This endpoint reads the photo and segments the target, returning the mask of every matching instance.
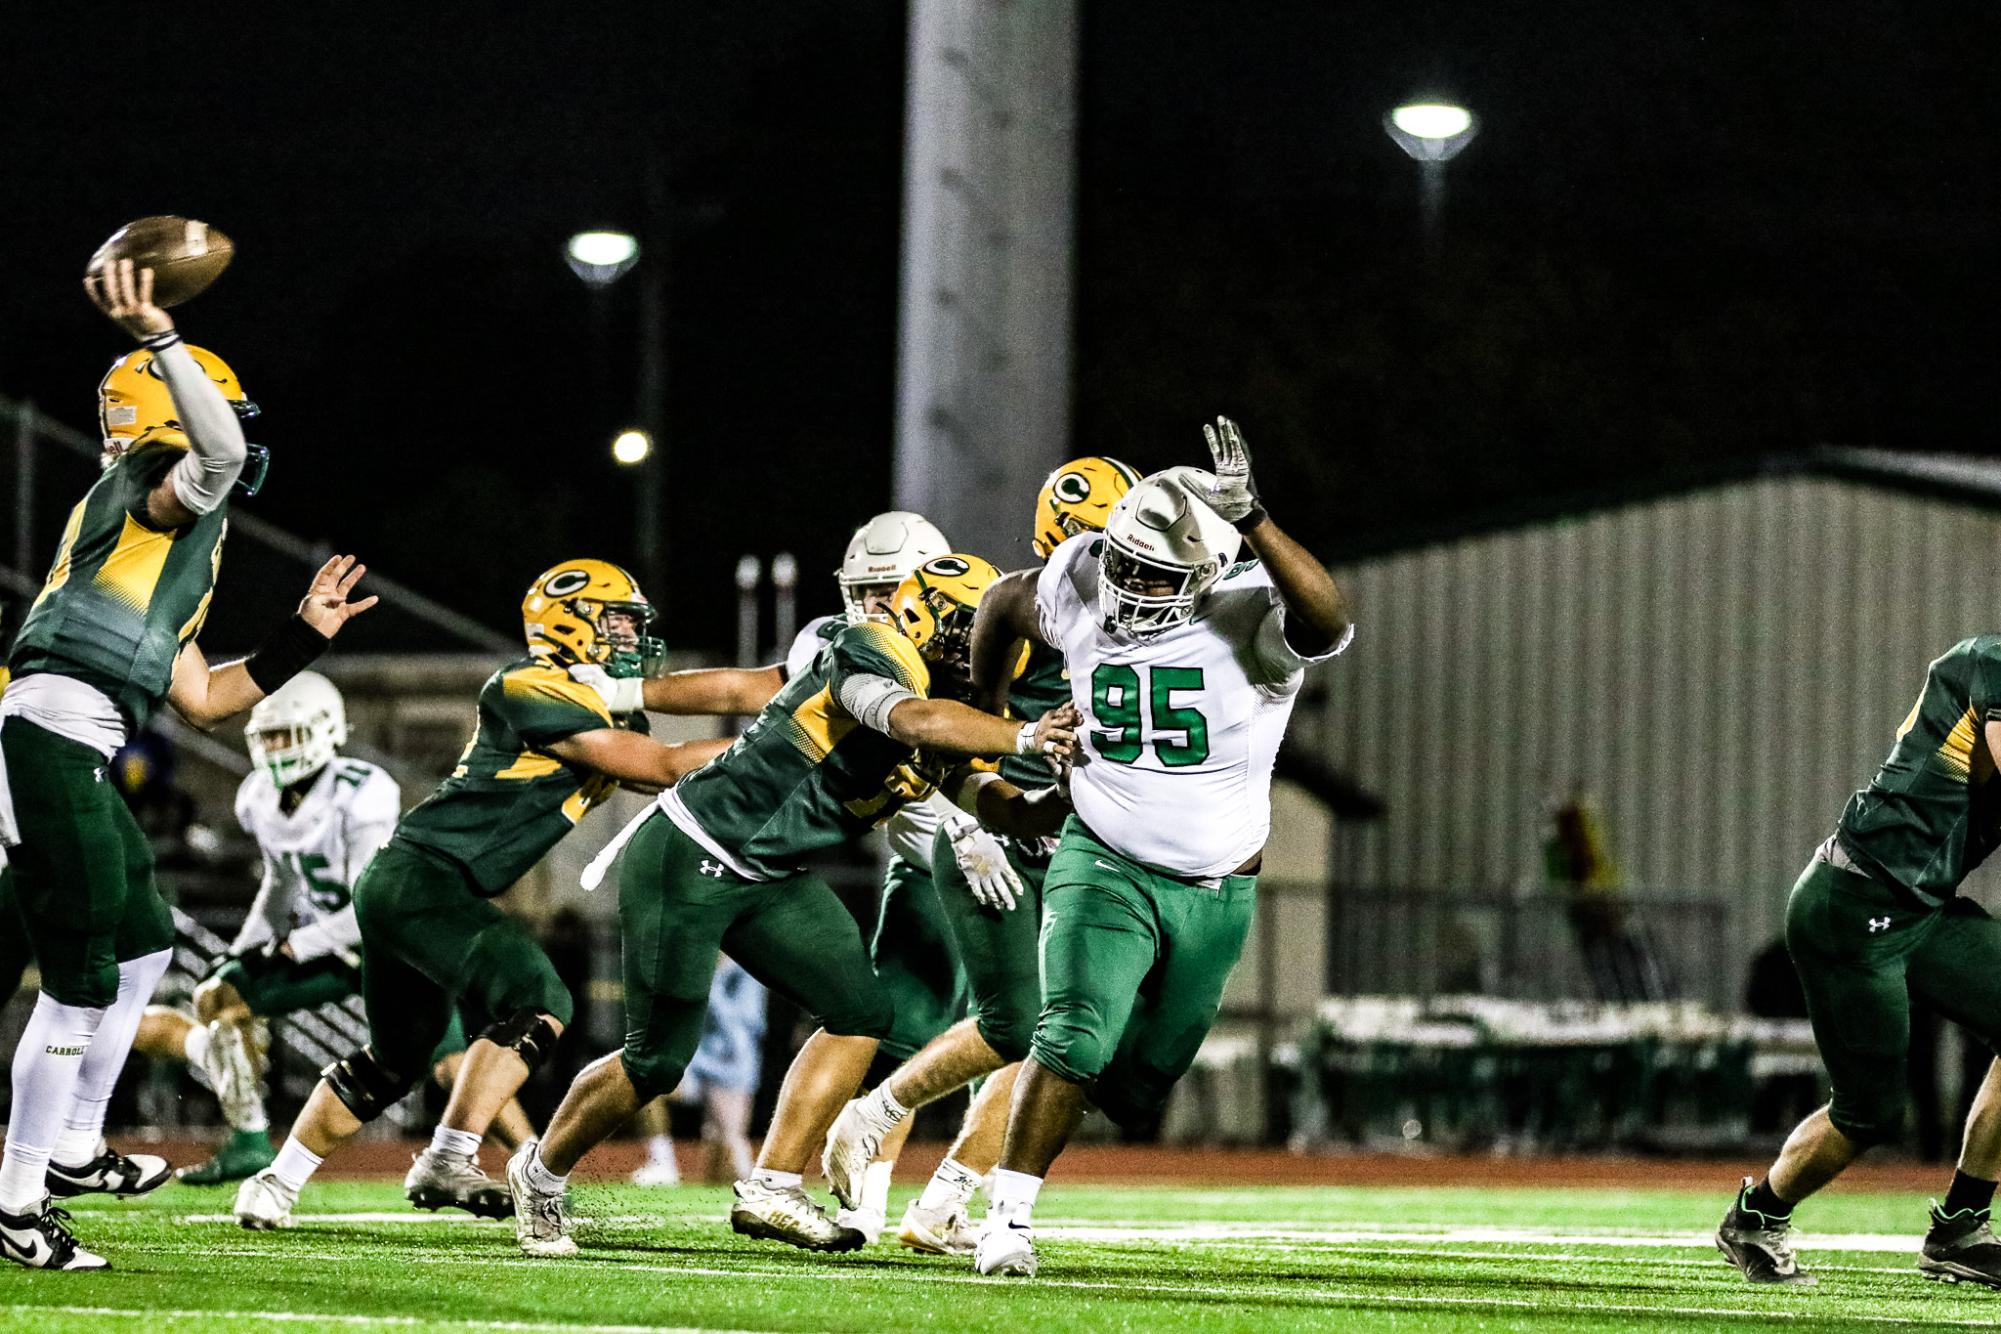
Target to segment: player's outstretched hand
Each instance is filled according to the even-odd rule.
[[[1044,714],[1036,723],[1032,738],[1035,751],[1049,758],[1054,765],[1060,769],[1070,763],[1074,752],[1077,729],[1082,718],[1073,704],[1067,702]]]
[[[367,570],[355,557],[338,555],[331,558],[318,571],[298,609],[298,616],[329,640],[352,618],[372,608],[380,600],[373,595],[351,603],[347,598]]]
[[[974,899],[984,907],[998,911],[1012,911],[1023,891],[1022,883],[998,839],[970,817],[947,818],[944,827],[956,862],[965,876]]]
[[[169,332],[175,328],[172,316],[153,303],[154,271],[150,268],[135,269],[132,259],[126,258],[105,267],[100,275],[87,276],[84,281],[87,293],[102,312],[139,341]]]
[[[1265,515],[1252,478],[1247,445],[1237,425],[1227,417],[1219,416],[1214,426],[1204,424],[1203,431],[1213,461],[1215,482],[1204,498],[1220,516],[1241,530],[1247,530],[1263,520]]]

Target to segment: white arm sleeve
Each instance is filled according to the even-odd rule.
[[[188,453],[170,473],[176,495],[188,509],[198,514],[208,514],[223,504],[241,472],[247,456],[246,441],[234,410],[179,340],[154,353],[153,363],[168,386],[180,422],[192,445]]]
[[[857,672],[844,678],[838,688],[837,699],[844,709],[862,725],[887,735],[890,713],[899,703],[918,697],[914,692],[890,678]]]
[[[287,939],[295,958],[301,962],[328,955],[352,953],[358,949],[361,938],[354,908],[351,904],[332,915],[293,931]]]

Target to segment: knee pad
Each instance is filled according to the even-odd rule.
[[[1051,1072],[1070,1082],[1089,1086],[1101,1074],[1113,1055],[1113,1047],[1102,1032],[1080,1018],[1045,1013],[1036,1025],[1030,1044],[1030,1051],[1038,1063]]]
[[[617,1058],[638,1095],[645,1102],[672,1092],[681,1083],[686,1066],[661,1057],[634,1052],[628,1045],[617,1054]]]
[[[532,1009],[520,1009],[482,1031],[479,1037],[515,1052],[521,1057],[531,1073],[553,1054],[559,1035],[555,1027],[542,1012]]]
[[[818,1012],[819,1024],[830,1034],[837,1036],[852,1036],[884,1039],[890,1037],[896,1018],[896,1011],[883,988],[877,987],[863,993],[842,997],[839,1003]]]
[[[363,1123],[371,1122],[401,1099],[415,1083],[381,1065],[370,1048],[365,1047],[330,1064],[320,1072],[342,1103]]]
[[[1829,1122],[1847,1138],[1861,1147],[1873,1147],[1899,1138],[1905,1130],[1906,1095],[1901,1086],[1887,1080],[1873,1090],[1861,1095],[1846,1097],[1838,1089],[1829,1108]],[[1900,1069],[1894,1079],[1902,1078]]]

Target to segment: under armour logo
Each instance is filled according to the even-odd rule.
[[[1886,917],[1868,919],[1868,929],[1871,934],[1887,930],[1891,924],[1892,918]]]
[[[94,781],[101,783],[105,781],[107,772],[105,767],[99,767],[93,770]]]
[[[717,878],[722,878],[725,868],[721,863],[704,859],[699,866],[700,873]]]

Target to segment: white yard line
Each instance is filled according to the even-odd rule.
[[[276,1323],[319,1323],[370,1328],[397,1328],[424,1327],[538,1334],[544,1331],[580,1331],[584,1334],[753,1334],[749,1331],[717,1331],[691,1327],[627,1324],[585,1324],[573,1322],[526,1322],[395,1315],[372,1315],[270,1311],[179,1309],[134,1309],[96,1306],[13,1304],[0,1306],[0,1313],[31,1315],[59,1315],[146,1320],[201,1320],[256,1321]]]

